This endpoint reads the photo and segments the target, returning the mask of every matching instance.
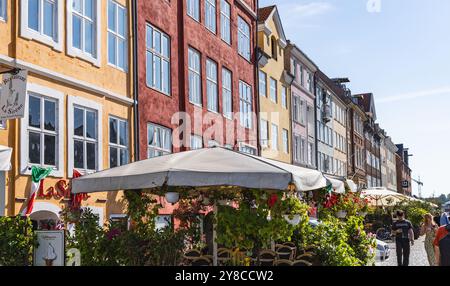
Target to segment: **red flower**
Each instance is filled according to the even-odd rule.
[[[275,205],[278,200],[278,196],[276,194],[272,194],[269,198],[268,200],[268,204],[269,208],[271,208]]]

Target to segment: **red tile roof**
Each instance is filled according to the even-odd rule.
[[[262,22],[266,21],[272,12],[273,10],[276,6],[274,5],[270,6],[264,7],[263,8],[259,8],[257,13],[258,17],[258,22]]]

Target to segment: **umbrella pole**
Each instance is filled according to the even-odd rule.
[[[218,252],[217,240],[216,242],[217,236],[217,213],[218,209],[217,206],[217,202],[214,202],[213,211],[214,215],[213,230],[213,266],[217,266],[218,264],[218,255],[217,250]]]

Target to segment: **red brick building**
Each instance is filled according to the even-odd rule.
[[[411,174],[412,172],[409,166],[409,156],[410,158],[409,149],[405,148],[403,144],[396,144],[398,150],[396,154],[397,184],[397,192],[410,196],[412,196],[412,181]]]
[[[257,103],[255,79],[256,21],[256,0],[139,0],[137,8],[138,50],[138,103],[140,159],[189,149],[218,145],[257,153],[257,119],[249,112],[255,112]],[[178,112],[186,112],[189,118],[173,116]]]

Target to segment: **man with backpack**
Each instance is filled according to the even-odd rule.
[[[441,226],[437,231],[435,241],[434,239],[435,253],[436,265],[441,266],[450,266],[450,224],[446,224],[448,225]]]

